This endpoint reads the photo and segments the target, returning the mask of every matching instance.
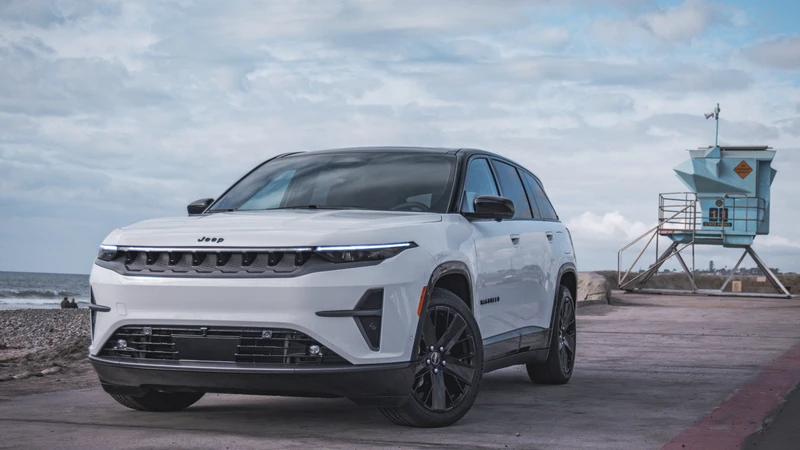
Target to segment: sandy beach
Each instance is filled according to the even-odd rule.
[[[96,377],[92,371],[87,356],[90,338],[88,309],[27,309],[19,310],[0,311],[0,401],[23,395],[90,386],[96,382]]]

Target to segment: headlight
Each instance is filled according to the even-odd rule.
[[[117,246],[111,245],[100,245],[100,247],[97,258],[106,261],[110,261],[114,259],[118,254],[118,250]]]
[[[315,248],[314,253],[328,260],[336,263],[370,261],[381,261],[395,256],[404,250],[415,247],[417,245],[412,242],[410,242],[388,244],[370,245],[335,246],[321,247]]]

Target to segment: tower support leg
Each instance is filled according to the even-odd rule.
[[[637,284],[637,288],[640,287],[648,281],[652,276],[656,274],[661,266],[670,258],[672,254],[678,248],[678,243],[673,242],[662,254],[657,260],[644,274],[640,275],[641,279]],[[636,277],[625,285],[630,285],[640,277]]]
[[[720,288],[720,293],[722,293],[735,274],[735,273],[747,254],[748,254],[747,250],[745,250],[731,271],[730,275],[727,278]]]
[[[689,280],[692,287],[692,292],[695,293],[697,292],[697,287],[694,280],[694,275],[689,269],[683,258],[679,252],[676,252],[676,256],[680,263]]]
[[[753,260],[756,264],[762,271],[775,288],[788,298],[792,297],[791,293],[788,290],[781,282],[777,277],[766,265],[763,261],[752,248],[751,246],[746,246],[745,249],[746,253],[750,255]]]

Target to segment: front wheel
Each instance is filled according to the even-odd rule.
[[[415,354],[417,360],[413,384],[409,388],[410,398],[403,408],[381,408],[382,413],[391,421],[400,425],[418,427],[439,427],[451,425],[461,419],[471,408],[477,396],[483,369],[483,350],[480,331],[471,312],[459,297],[446,290],[435,288],[432,293],[426,310],[421,316],[421,334]]]
[[[575,302],[569,289],[562,285],[560,287],[558,301],[552,328],[551,343],[547,360],[541,363],[528,363],[526,366],[529,377],[535,384],[548,384],[555,385],[566,384],[571,378],[575,362],[577,338],[576,340],[576,331]]]

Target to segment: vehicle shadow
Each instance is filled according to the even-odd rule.
[[[346,399],[327,399],[207,394],[202,400],[192,407],[180,412],[155,414],[114,408],[114,412],[105,415],[104,422],[108,424],[135,423],[146,421],[149,426],[177,430],[229,433],[257,437],[284,437],[291,435],[300,438],[330,438],[351,440],[355,443],[376,443],[376,439],[387,445],[396,442],[432,442],[428,438],[443,434],[435,429],[420,429],[398,426],[386,420],[377,408],[359,406]],[[495,396],[525,395],[523,390],[534,389],[523,370],[506,370],[485,375],[476,405],[461,421],[447,428],[447,432],[467,436],[477,431],[476,425],[482,429],[502,425],[504,418],[498,417],[492,405]],[[469,438],[462,441],[461,447],[471,445]],[[482,401],[490,402],[487,408],[480,408]]]

